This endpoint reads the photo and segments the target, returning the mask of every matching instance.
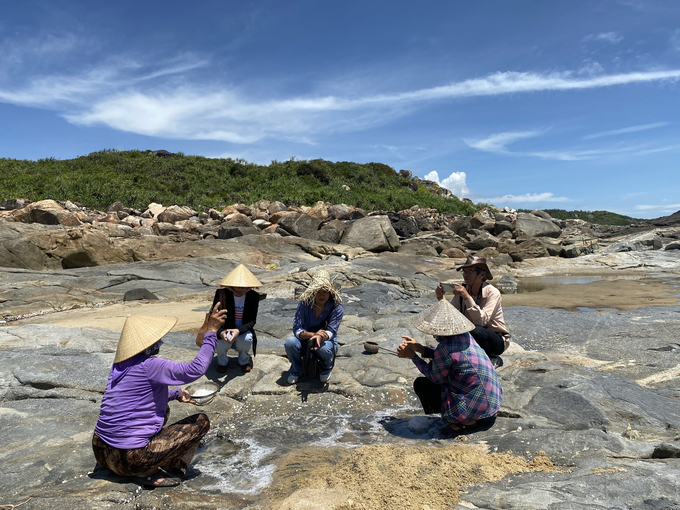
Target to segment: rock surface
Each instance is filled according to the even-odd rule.
[[[568,312],[544,299],[539,307],[506,306],[505,318],[514,340],[499,371],[504,392],[502,408],[494,428],[465,436],[446,435],[437,416],[424,416],[410,385],[418,373],[411,362],[382,351],[374,356],[364,352],[363,341],[372,340],[393,351],[404,334],[434,344],[411,326],[410,317],[434,303],[433,290],[438,280],[459,278],[456,260],[438,257],[434,239],[421,244],[432,249],[426,255],[386,252],[379,254],[305,238],[255,235],[181,243],[156,236],[157,244],[135,243],[136,238],[108,238],[114,248],[128,245],[137,258],[154,251],[142,261],[63,269],[59,262],[53,270],[0,269],[0,312],[9,321],[0,327],[0,449],[4,475],[0,481],[0,505],[25,509],[184,508],[302,508],[303,501],[317,501],[311,508],[343,508],[354,496],[335,486],[332,499],[314,498],[305,486],[304,465],[283,462],[297,451],[320,469],[332,469],[335,461],[352,447],[373,444],[403,446],[484,443],[491,452],[509,452],[529,460],[543,451],[558,468],[558,472],[528,472],[466,488],[456,508],[674,508],[680,506],[680,335],[680,306],[645,307],[609,313]],[[219,396],[202,408],[171,402],[172,421],[201,410],[210,416],[212,427],[186,481],[177,489],[147,491],[106,472],[97,472],[89,443],[122,324],[128,312],[179,316],[180,322],[165,339],[161,356],[185,362],[196,356],[194,338],[218,281],[239,263],[247,264],[264,284],[257,325],[258,351],[252,372],[244,375],[234,361],[226,374],[217,374],[214,361],[205,377],[220,385]],[[288,366],[281,340],[290,334],[298,294],[320,266],[337,276],[346,310],[339,336],[341,346],[329,386],[303,379],[295,386],[285,385]],[[642,278],[652,271],[677,285],[679,250],[597,253],[573,259],[528,259],[515,268],[494,266],[494,276],[511,288],[527,276],[548,275],[560,268],[568,274],[613,271]],[[122,304],[125,294],[144,289],[160,299]],[[602,308],[609,303],[604,291],[599,297]]]

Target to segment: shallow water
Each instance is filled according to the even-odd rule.
[[[617,275],[615,276],[571,276],[549,277],[543,277],[523,278],[519,279],[516,293],[524,293],[535,292],[561,285],[586,284],[597,281],[638,280],[642,278],[640,275]]]
[[[237,427],[226,425],[209,435],[197,452],[192,468],[199,477],[194,479],[202,490],[238,495],[254,501],[271,485],[279,459],[293,451],[317,447],[324,451],[351,448],[373,444],[402,443],[406,440],[426,440],[432,436],[428,432],[431,428],[435,433],[440,419],[420,416],[416,419],[418,427],[414,427],[411,423],[414,414],[418,414],[419,410],[410,406],[400,406],[369,413],[362,411],[353,412],[341,411],[337,413],[319,414],[308,408],[308,414],[270,416],[268,420],[255,424],[240,423]]]

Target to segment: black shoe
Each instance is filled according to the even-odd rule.
[[[504,363],[502,358],[500,356],[492,355],[490,357],[491,362],[494,367],[494,368],[498,368],[502,367]]]

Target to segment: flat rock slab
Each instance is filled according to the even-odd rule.
[[[367,339],[394,351],[405,334],[434,346],[434,341],[411,327],[410,318],[435,302],[432,290],[438,280],[451,278],[455,263],[390,253],[347,261],[312,258],[297,244],[272,246],[282,264],[256,275],[265,283],[257,324],[258,350],[251,373],[243,374],[234,358],[225,374],[217,373],[215,359],[203,378],[219,384],[219,395],[202,408],[171,401],[171,422],[198,411],[208,413],[212,426],[184,484],[178,489],[143,491],[126,479],[95,471],[90,439],[122,325],[129,312],[179,316],[179,325],[164,338],[161,356],[178,361],[190,361],[198,349],[193,340],[213,295],[215,282],[236,265],[234,260],[216,258],[171,262],[150,262],[54,272],[11,271],[2,274],[2,296],[34,292],[31,305],[69,294],[92,304],[103,296],[119,301],[130,284],[159,290],[159,301],[62,311],[0,326],[0,459],[6,476],[0,478],[0,505],[22,505],[22,509],[161,508],[258,508],[274,503],[291,493],[273,484],[279,460],[294,451],[312,448],[326,452],[318,465],[327,470],[347,448],[372,444],[400,445],[445,444],[464,440],[445,431],[438,416],[424,416],[410,385],[419,374],[412,363],[384,351],[369,356],[362,346]],[[520,474],[466,489],[462,500],[479,508],[590,508],[595,503],[604,508],[673,508],[679,506],[680,396],[677,372],[680,349],[678,306],[661,306],[604,314],[515,306],[505,308],[505,318],[514,340],[499,371],[504,392],[498,420],[493,428],[465,436],[468,441],[485,443],[489,450],[530,457],[543,450],[562,472]],[[288,365],[282,343],[289,336],[297,303],[293,297],[322,265],[338,275],[346,313],[338,337],[341,344],[330,384],[302,378],[294,385],[286,385]],[[7,311],[16,306],[2,302]]]

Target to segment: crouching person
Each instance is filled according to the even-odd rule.
[[[256,355],[257,339],[254,329],[257,317],[260,298],[260,294],[252,289],[263,285],[244,265],[240,264],[218,283],[222,288],[217,290],[213,302],[213,307],[218,302],[222,303],[227,315],[224,322],[217,332],[218,339],[216,348],[218,360],[216,370],[220,373],[226,373],[229,359],[227,353],[229,349],[236,349],[238,353],[238,363],[244,373],[250,372],[253,366],[253,360],[249,353],[252,347],[253,356]]]
[[[496,372],[488,356],[469,333],[476,327],[446,300],[441,300],[437,304],[414,317],[413,324],[418,330],[435,336],[438,346],[434,349],[422,345],[410,337],[402,337],[403,341],[396,351],[401,358],[410,358],[424,377],[417,378],[414,382],[414,390],[419,398],[426,414],[440,413],[453,431],[489,429],[494,423],[501,404],[502,391]],[[429,363],[423,360],[421,356],[434,359]]]
[[[150,487],[179,486],[181,476],[185,474],[200,442],[210,428],[209,418],[203,413],[195,414],[163,428],[169,416],[169,401],[176,400],[185,403],[194,402],[184,389],[169,390],[168,386],[190,383],[205,374],[214,354],[217,330],[227,312],[220,310],[219,302],[211,314],[203,343],[196,358],[190,363],[173,362],[157,356],[163,338],[177,323],[177,318],[132,315],[127,318],[122,332],[101,405],[100,413],[93,436],[92,445],[95,457],[100,466],[118,475],[132,477],[136,483]]]
[[[318,359],[320,365],[319,376],[321,383],[327,383],[330,378],[338,348],[337,334],[344,312],[340,296],[329,275],[325,270],[320,270],[315,273],[309,286],[301,296],[294,319],[293,336],[288,338],[285,342],[285,348],[287,356],[291,364],[287,380],[288,384],[295,384],[303,374],[303,360],[309,349],[310,355]]]

